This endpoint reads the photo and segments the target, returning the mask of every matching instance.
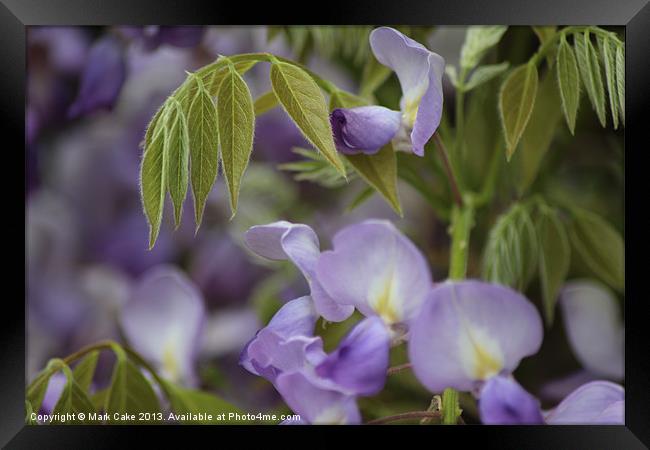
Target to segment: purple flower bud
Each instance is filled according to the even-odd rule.
[[[546,423],[551,424],[624,424],[624,406],[625,392],[621,386],[607,381],[596,381],[585,384],[570,394],[555,408],[546,415]]]
[[[341,152],[347,154],[356,154],[360,153],[373,154],[377,152],[393,138],[399,129],[401,121],[401,113],[381,106],[364,106],[348,109],[337,108],[329,115],[337,148]]]

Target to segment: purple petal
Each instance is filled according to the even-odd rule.
[[[266,327],[260,330],[257,334],[246,346],[240,356],[240,364],[250,372],[273,381],[279,373],[289,370],[296,370],[303,367],[312,360],[319,361],[325,357],[322,347],[322,341],[320,337],[312,337],[317,317],[310,297],[306,296],[291,301],[284,305],[275,315]]]
[[[563,315],[565,329],[572,348],[577,358],[585,368],[597,375],[619,380],[624,377],[624,330],[618,300],[603,286],[593,281],[578,281],[566,284],[560,295],[560,303]]]
[[[624,389],[619,385],[606,381],[595,381],[583,385],[568,396],[553,410],[547,414],[546,421],[550,424],[624,424]]]
[[[323,389],[312,383],[306,375],[300,372],[295,372],[281,375],[276,379],[276,387],[289,407],[304,420],[312,424],[357,424],[361,422],[361,417],[357,406],[355,397],[332,390]]]
[[[117,38],[112,36],[107,36],[98,41],[90,50],[81,79],[79,93],[75,101],[70,107],[68,114],[72,118],[91,113],[100,109],[108,109],[112,108],[120,92],[126,76],[126,67],[122,47]]]
[[[60,397],[67,382],[66,375],[62,372],[58,372],[50,377],[46,391],[41,404],[40,411],[45,414],[51,414]]]
[[[499,376],[496,376],[487,381],[481,392],[479,403],[479,410],[482,423],[486,424],[507,425],[530,424],[544,424],[540,408],[540,404],[538,400],[521,387],[517,382],[512,379]]]
[[[329,115],[337,148],[341,152],[347,154],[373,154],[377,152],[393,138],[399,129],[401,122],[401,113],[381,106],[364,106],[350,109],[336,109]]]
[[[405,123],[412,128],[411,139],[414,153],[420,156],[424,155],[424,146],[434,133],[440,123],[443,103],[442,78],[444,71],[444,58],[428,50],[421,44],[409,38],[398,31],[387,27],[381,27],[374,30],[370,36],[370,43],[377,60],[395,71],[402,87],[403,97],[400,105]]]
[[[411,134],[411,139],[414,153],[420,156],[424,156],[424,146],[434,134],[440,123],[442,115],[443,100],[442,81],[442,75],[444,72],[444,59],[433,53],[429,55],[430,68],[429,77],[429,83],[426,91],[420,102]]]
[[[515,291],[506,287],[479,281],[465,281],[455,282],[447,281],[436,286],[428,295],[418,315],[411,323],[409,346],[409,356],[418,379],[433,392],[441,392],[448,386],[463,391],[469,391],[475,388],[480,380],[486,380],[495,375],[512,373],[522,358],[537,353],[542,341],[543,333],[541,318],[535,307],[524,297]]]
[[[378,315],[388,324],[405,322],[416,313],[427,292],[433,285],[426,260],[417,248],[390,222],[381,220],[368,220],[361,223],[349,226],[338,232],[333,239],[334,250],[323,252],[318,261],[316,272],[319,281],[327,293],[336,301],[344,305],[354,305],[366,316]]]
[[[194,369],[204,321],[205,309],[201,294],[186,276],[173,267],[158,266],[145,274],[134,290],[131,299],[121,311],[121,322],[124,333],[131,346],[146,359],[158,366],[164,376],[172,380],[192,385],[196,380]]]
[[[318,235],[308,226],[303,224],[294,224],[283,220],[265,225],[253,226],[245,233],[245,242],[252,251],[265,258],[275,260],[281,260],[290,259],[301,271],[310,285],[311,293],[317,312],[329,321],[342,321],[349,317],[355,308],[348,306],[342,306],[335,302],[321,287],[315,273],[316,263],[320,254]]]
[[[355,326],[351,332],[345,337],[337,349],[326,358],[321,364],[316,367],[316,372],[319,376],[327,378],[354,394],[367,396],[376,394],[384,388],[389,362],[390,333],[382,320],[376,317],[365,319]]]

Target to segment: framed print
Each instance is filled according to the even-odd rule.
[[[3,32],[2,115],[6,133],[24,147],[24,217],[25,243],[24,299],[8,295],[3,331],[0,439],[9,449],[45,445],[102,448],[187,433],[245,435],[250,427],[265,441],[279,434],[313,434],[346,442],[354,434],[460,442],[477,437],[483,446],[499,448],[647,448],[649,441],[648,335],[641,288],[645,229],[643,187],[642,117],[646,110],[650,14],[647,2],[435,2],[332,2],[314,16],[273,5],[257,7],[200,2],[3,1],[0,10]],[[16,181],[8,177],[3,198],[20,208]],[[6,219],[21,217],[11,208],[5,208]],[[6,274],[7,282],[18,284],[19,274]]]

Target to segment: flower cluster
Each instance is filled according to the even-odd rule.
[[[491,424],[580,423],[623,423],[623,388],[611,382],[599,381],[586,384],[569,395],[552,411],[542,412],[539,401],[514,380],[512,375],[522,359],[538,352],[543,339],[542,319],[533,304],[519,293],[507,287],[476,280],[433,282],[427,262],[417,247],[389,221],[367,220],[340,230],[333,238],[333,249],[321,252],[318,236],[309,226],[282,221],[250,228],[245,236],[248,247],[260,256],[274,260],[291,260],[302,272],[309,284],[311,294],[286,303],[266,326],[247,344],[240,357],[240,364],[249,371],[270,381],[288,404],[307,423],[360,423],[361,417],[356,402],[357,397],[377,394],[383,388],[387,374],[390,346],[408,340],[408,354],[416,377],[434,394],[449,388],[470,392],[477,396],[482,422]],[[330,321],[343,321],[356,309],[365,316],[329,355],[324,352],[322,338],[313,334],[318,316]]]

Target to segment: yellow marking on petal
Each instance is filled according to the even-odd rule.
[[[398,315],[392,303],[392,275],[384,286],[384,289],[374,303],[374,308],[377,313],[386,323],[390,324],[395,323],[398,319]]]
[[[164,372],[167,373],[170,378],[175,381],[179,379],[179,366],[178,362],[175,357],[174,352],[173,343],[168,343],[163,351],[162,366]]]
[[[484,380],[499,373],[502,365],[500,361],[495,357],[480,344],[475,343],[474,349],[475,351],[475,375],[477,379]]]
[[[403,121],[409,128],[413,128],[417,115],[417,111],[418,111],[421,98],[418,98],[417,101],[412,101],[406,103],[403,113]]]

